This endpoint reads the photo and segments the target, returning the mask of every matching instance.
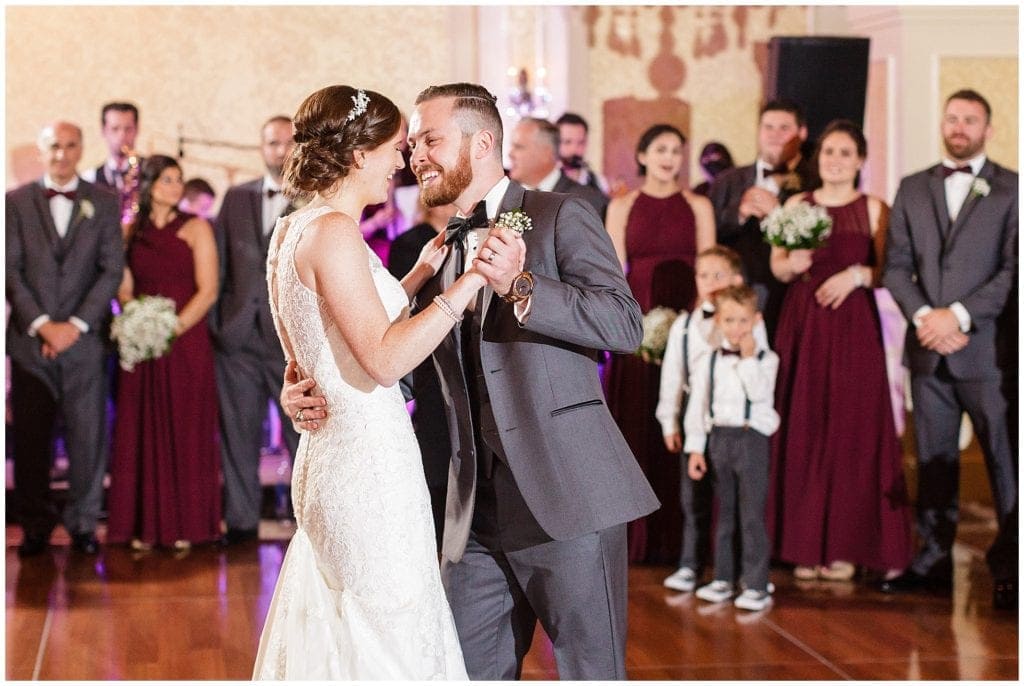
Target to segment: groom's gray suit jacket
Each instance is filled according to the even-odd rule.
[[[511,306],[489,290],[482,291],[482,333],[479,337],[485,400],[478,415],[471,406],[463,369],[459,326],[455,327],[434,352],[447,410],[452,449],[443,549],[445,558],[460,561],[468,539],[475,497],[477,459],[471,418],[479,416],[483,437],[510,469],[526,503],[538,524],[554,540],[567,540],[637,518],[655,510],[659,504],[607,408],[596,365],[601,350],[632,352],[642,338],[642,314],[628,287],[607,232],[582,200],[567,195],[527,191],[513,181],[500,205],[499,213],[520,208],[532,219],[533,228],[522,236],[526,244],[526,268],[537,280],[526,325],[520,325]],[[425,306],[455,280],[455,259],[448,259],[440,272],[419,292],[418,305]]]
[[[945,358],[949,372],[958,379],[992,378],[997,375],[995,336],[997,317],[1004,308],[1017,269],[1018,235],[1018,174],[986,160],[977,178],[989,184],[989,195],[969,193],[954,223],[950,221],[946,204],[944,178],[941,164],[909,176],[902,181],[893,206],[887,240],[885,275],[883,281],[909,321],[921,306],[943,308],[960,301],[970,315],[972,325],[967,346]],[[917,339],[915,327],[910,326],[906,336],[906,357],[912,373],[932,374],[940,361],[940,354],[923,347]]]

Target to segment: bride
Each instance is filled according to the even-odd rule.
[[[447,291],[414,317],[409,317],[409,299],[437,271],[447,252],[440,236],[425,247],[416,265],[401,283],[394,279],[364,242],[357,224],[365,205],[385,201],[392,174],[402,167],[399,109],[383,95],[344,86],[331,86],[313,93],[301,104],[294,120],[296,146],[284,169],[286,186],[294,194],[312,198],[307,206],[277,222],[268,255],[267,276],[274,322],[287,357],[302,377],[316,377],[316,390],[331,407],[331,416],[321,421],[319,432],[302,434],[293,467],[292,490],[298,527],[285,557],[263,631],[254,669],[254,679],[403,679],[467,679],[455,628],[440,580],[430,504],[418,447],[397,381],[426,358],[450,330],[486,279],[471,266]]]

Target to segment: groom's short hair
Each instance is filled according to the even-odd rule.
[[[462,82],[427,87],[417,96],[415,104],[439,98],[454,98],[453,112],[458,118],[463,134],[470,135],[480,130],[490,130],[495,136],[496,150],[500,151],[502,147],[503,131],[501,118],[496,105],[497,98],[481,85]]]

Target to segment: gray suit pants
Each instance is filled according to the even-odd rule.
[[[733,546],[736,523],[737,504],[740,519],[742,548],[741,582],[745,588],[761,591],[767,590],[769,571],[769,556],[765,518],[765,509],[768,486],[770,451],[769,438],[755,430],[738,427],[716,427],[710,433],[707,454],[714,467],[715,489],[719,504],[718,517],[715,535],[715,579],[735,583],[735,558]]]
[[[912,375],[913,411],[918,458],[917,526],[923,546],[910,567],[917,573],[948,579],[952,572],[951,552],[958,520],[959,463],[960,453],[958,442],[961,413],[967,411],[983,452],[1001,528],[1010,525],[1007,518],[1017,505],[1016,464],[1010,447],[1006,416],[1006,401],[1001,391],[999,378],[988,380],[958,380],[949,375],[943,362],[934,375]],[[989,557],[992,574],[997,579],[1017,576],[1015,570],[996,561],[1007,559],[996,549],[1006,537],[999,535]]]
[[[538,619],[551,640],[561,680],[625,679],[625,663],[627,558],[625,523],[569,540],[532,543],[510,532],[511,527],[532,529],[531,517],[520,497],[507,467],[498,459],[494,464],[494,485],[483,479],[478,486],[478,510],[464,556],[456,563],[442,559],[442,577],[457,628],[469,676],[474,680],[506,680],[520,678],[523,658],[528,652]],[[481,507],[489,523],[479,516]]]
[[[62,515],[64,526],[70,534],[89,534],[94,533],[103,502],[103,483],[108,457],[105,415],[106,411],[105,396],[106,379],[103,370],[102,358],[98,356],[89,362],[60,360],[51,367],[52,375],[60,389],[58,397],[54,397],[45,383],[13,360],[11,366],[11,404],[14,432],[15,509],[26,535],[48,537],[56,521],[56,510],[50,495],[50,469],[53,462],[54,425],[58,413],[63,414],[68,462],[68,500]]]
[[[225,353],[218,351],[215,358],[216,379],[220,409],[222,463],[225,489],[224,514],[229,529],[253,530],[259,525],[262,490],[259,478],[260,451],[262,440],[262,425],[267,413],[268,400],[273,399],[277,404],[281,389],[284,364],[279,348],[273,354],[265,355],[246,349]],[[290,454],[294,459],[299,437],[292,427],[291,419],[278,407],[282,426],[282,434]]]

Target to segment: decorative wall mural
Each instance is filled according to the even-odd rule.
[[[612,8],[612,19],[609,26],[608,39],[608,48],[623,55],[640,57],[640,40],[637,34],[637,8]]]
[[[724,140],[739,162],[753,158],[757,112],[763,96],[763,68],[770,36],[806,34],[807,10],[802,7],[659,6],[617,7],[602,6],[579,8],[586,31],[590,67],[589,102],[592,141],[603,143],[603,171],[616,191],[638,186],[633,148],[643,130],[657,122],[675,124],[690,140],[688,158],[709,139]],[[695,160],[684,166],[684,183],[697,168]]]
[[[636,174],[635,146],[643,131],[656,123],[670,123],[689,137],[689,104],[674,95],[684,85],[686,77],[686,62],[674,53],[675,41],[671,28],[676,16],[670,7],[662,7],[658,14],[661,25],[658,52],[647,66],[647,79],[658,94],[654,99],[643,99],[631,96],[606,100],[603,109],[603,116],[606,126],[603,166],[609,177],[618,181],[612,189],[613,193],[638,185]],[[688,167],[684,163],[684,177],[688,177]]]

